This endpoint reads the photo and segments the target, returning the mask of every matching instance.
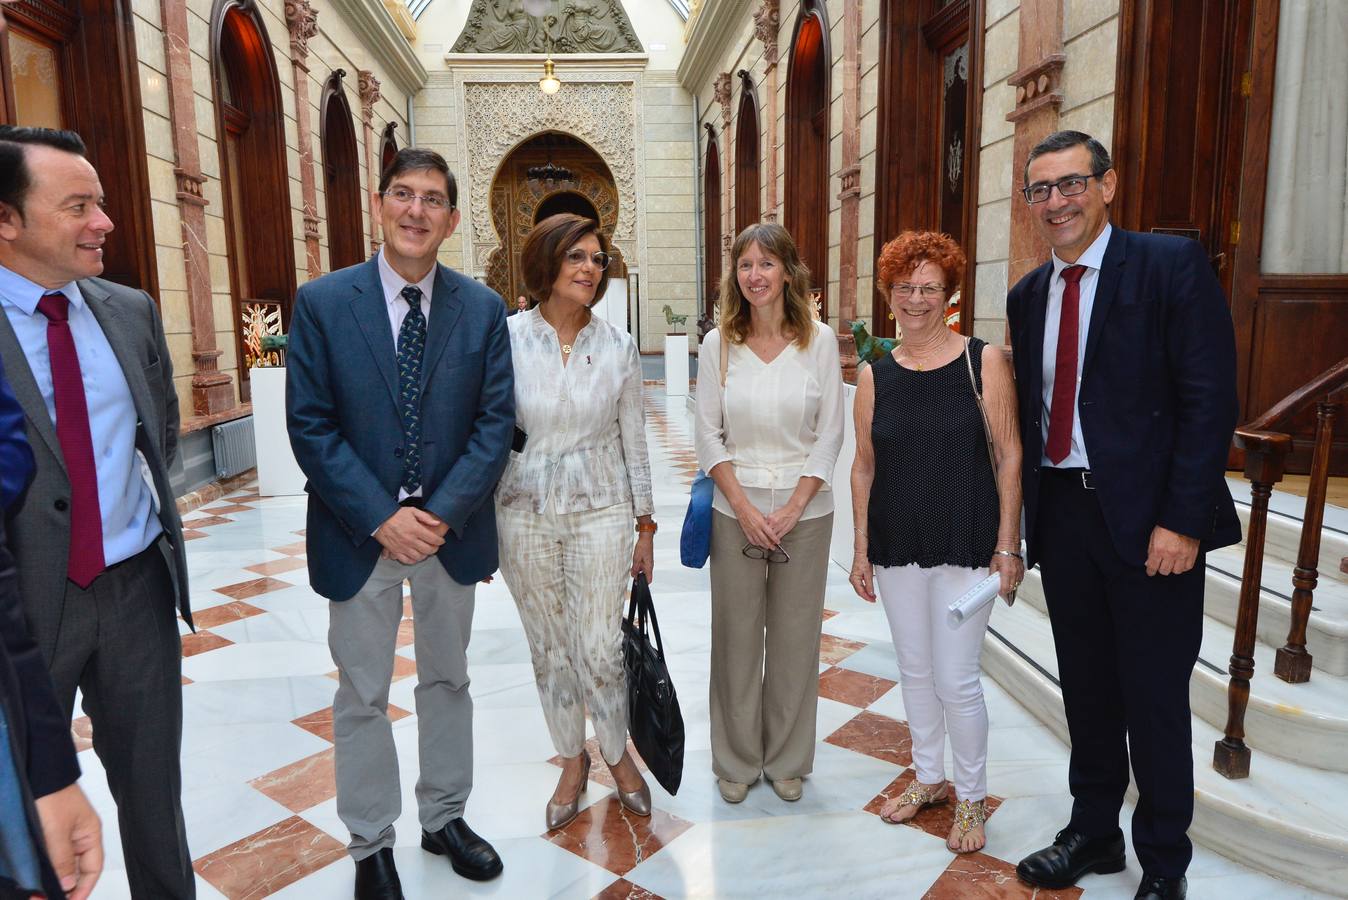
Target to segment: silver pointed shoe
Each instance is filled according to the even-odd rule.
[[[617,794],[622,806],[638,816],[650,817],[652,809],[652,802],[650,790],[643,778],[643,782],[639,789],[628,792],[617,788]]]
[[[579,798],[587,790],[591,761],[588,752],[583,752],[582,779],[577,793],[570,801],[564,802],[548,801],[546,808],[546,824],[549,831],[557,830],[563,828],[577,817],[579,810]]]

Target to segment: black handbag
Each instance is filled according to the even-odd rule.
[[[676,794],[681,782],[685,739],[684,726],[678,701],[666,664],[658,625],[645,573],[640,573],[633,582],[628,613],[622,624],[624,665],[627,685],[629,728],[630,738],[650,772],[670,795]]]

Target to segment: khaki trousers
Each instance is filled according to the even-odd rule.
[[[741,553],[747,541],[735,518],[713,511],[711,558],[712,626],[710,709],[713,767],[717,777],[740,783],[753,783],[761,774],[772,781],[809,775],[814,759],[821,625],[833,514],[800,521],[781,543],[791,560],[782,564],[747,558]]]

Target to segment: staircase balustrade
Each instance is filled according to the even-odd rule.
[[[1291,623],[1286,644],[1277,651],[1273,673],[1289,683],[1304,683],[1310,679],[1312,657],[1306,646],[1306,633],[1318,576],[1317,566],[1328,479],[1330,451],[1335,421],[1342,393],[1348,386],[1348,356],[1285,398],[1253,422],[1236,429],[1234,440],[1236,447],[1245,451],[1245,476],[1251,483],[1251,507],[1232,655],[1229,663],[1228,714],[1224,737],[1215,745],[1213,767],[1226,778],[1247,778],[1250,767],[1250,750],[1244,742],[1244,721],[1254,669],[1254,653],[1259,610],[1269,498],[1274,485],[1282,479],[1286,457],[1292,448],[1292,436],[1286,431],[1292,418],[1313,403],[1317,408],[1317,424],[1303,526],[1294,573]]]

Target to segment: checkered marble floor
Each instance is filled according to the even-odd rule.
[[[648,385],[648,422],[659,523],[653,591],[687,730],[684,785],[671,797],[652,782],[655,812],[648,821],[621,810],[604,766],[594,765],[581,816],[560,832],[545,833],[542,815],[558,774],[515,606],[500,579],[478,588],[474,635],[469,654],[475,712],[475,787],[466,812],[469,823],[496,845],[506,865],[501,879],[480,885],[454,876],[444,859],[421,851],[413,788],[417,774],[413,622],[405,609],[390,707],[404,793],[395,854],[407,897],[604,898],[710,897],[1061,898],[1082,896],[1082,889],[1037,893],[1016,881],[1013,861],[1046,843],[1067,818],[1066,751],[1054,736],[994,683],[986,683],[991,722],[989,780],[994,796],[985,852],[957,858],[945,848],[951,807],[928,810],[907,826],[887,826],[874,813],[912,779],[910,743],[887,625],[880,609],[856,599],[836,566],[829,575],[820,666],[817,761],[799,802],[783,803],[761,782],[739,806],[720,801],[711,771],[708,715],[709,605],[707,573],[678,566],[678,528],[695,465],[684,399]],[[326,642],[328,604],[309,588],[305,559],[304,497],[259,498],[255,488],[245,488],[185,516],[197,633],[183,629],[185,810],[201,898],[350,898],[354,876],[334,798],[331,706],[336,675]],[[1199,848],[1190,874],[1191,898],[1313,897]],[[109,861],[95,898],[128,897],[111,800],[83,718],[74,723],[87,790],[103,817]],[[1141,873],[1131,855],[1127,872],[1082,882],[1088,900],[1131,897]]]

